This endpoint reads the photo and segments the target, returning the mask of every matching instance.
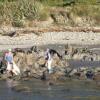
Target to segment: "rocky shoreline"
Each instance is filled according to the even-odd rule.
[[[16,78],[19,79],[25,79],[30,77],[44,80],[54,80],[54,82],[61,79],[62,80],[66,80],[66,78],[75,78],[81,80],[81,79],[84,80],[90,79],[98,81],[100,81],[100,77],[99,79],[100,73],[100,67],[98,63],[98,66],[91,67],[87,66],[80,66],[80,68],[76,66],[73,66],[76,68],[74,68],[70,65],[69,60],[74,61],[80,60],[80,63],[87,61],[88,62],[93,63],[93,61],[95,61],[99,62],[100,60],[100,52],[98,52],[99,50],[100,40],[100,36],[99,31],[95,33],[91,28],[89,29],[85,29],[85,31],[79,31],[79,29],[77,28],[72,29],[75,31],[76,29],[76,32],[73,32],[69,30],[67,30],[59,32],[60,29],[49,32],[47,30],[43,31],[42,29],[41,34],[38,34],[37,35],[35,30],[34,32],[31,28],[30,31],[25,31],[25,29],[23,34],[23,30],[22,28],[22,33],[18,35],[18,30],[12,29],[6,31],[4,35],[1,34],[0,39],[0,51],[3,52],[8,49],[11,48],[14,50],[15,48],[19,48],[19,50],[17,51],[13,51],[14,55],[14,60],[21,70],[22,75]],[[46,65],[45,67],[45,62],[44,55],[46,48],[48,48],[55,49],[62,57],[62,59],[60,59],[55,55],[53,59],[54,61],[52,66],[53,68],[53,73],[49,75],[47,69]],[[1,80],[7,78],[7,76],[5,73],[4,75],[0,74]],[[35,47],[39,48],[37,50],[39,51],[34,51],[34,46]],[[13,33],[13,35],[12,36],[9,34]],[[95,48],[91,48],[93,45],[94,47]],[[91,46],[90,49],[89,46],[90,46]],[[97,52],[94,51],[98,50],[97,51]],[[31,65],[31,67],[28,66]],[[1,33],[3,32],[2,30]],[[32,48],[33,46],[33,49],[30,48]],[[1,70],[2,72],[2,67]]]
[[[21,71],[21,75],[17,76],[11,76],[9,77],[5,72],[5,61],[2,61],[1,70],[0,80],[4,80],[8,78],[11,78],[15,80],[27,80],[31,78],[37,78],[35,79],[45,80],[49,81],[49,84],[55,84],[55,82],[59,80],[59,81],[63,81],[69,78],[70,79],[87,80],[87,79],[94,80],[97,82],[99,82],[100,80],[100,69],[99,65],[98,67],[93,66],[95,67],[82,66],[80,67],[73,67],[69,64],[69,60],[77,60],[77,59],[81,61],[81,62],[88,61],[91,63],[94,61],[100,61],[100,55],[99,55],[92,51],[87,48],[82,48],[74,47],[70,45],[65,45],[64,48],[59,51],[59,53],[62,57],[61,59],[55,54],[53,57],[52,69],[53,69],[51,74],[49,74],[46,66],[45,63],[46,62],[44,57],[45,51],[45,49],[42,49],[38,47],[34,46],[30,48],[31,47],[24,49],[26,48],[19,48],[13,49],[14,59],[14,60]],[[59,49],[56,49],[57,53],[58,52],[57,50]],[[2,71],[2,70],[4,70],[3,74]]]

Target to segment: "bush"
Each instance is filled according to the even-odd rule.
[[[72,12],[74,12],[76,15],[81,16],[91,16],[92,17],[96,15],[97,14],[99,14],[100,16],[100,10],[99,5],[89,5],[79,4],[74,6],[73,5]]]
[[[13,0],[15,1],[11,0],[14,2],[9,2],[6,0],[5,0],[1,2],[0,5],[0,22],[2,22],[6,21],[4,22],[9,21],[11,23],[16,23],[18,27],[19,25],[20,27],[20,23],[22,26],[21,22],[22,24],[22,20],[26,20],[26,19],[30,20],[39,19],[42,11],[43,7],[41,3],[33,0]]]
[[[58,6],[61,5],[59,6],[63,5],[63,0],[40,0],[44,5],[53,6]]]
[[[71,12],[81,17],[81,16],[85,16],[89,17],[88,16],[92,18],[97,22],[95,23],[99,23],[100,17],[100,9],[99,7],[100,5],[96,5],[96,0],[0,0],[0,24],[4,23],[11,24],[12,22],[12,25],[17,26],[19,27],[24,25],[23,22],[24,21],[26,20],[31,21],[35,19],[40,20],[46,20],[50,15],[50,10],[52,6],[55,8],[57,8],[59,6],[63,7],[64,6],[68,6],[68,3],[71,8],[72,8]],[[71,7],[70,4],[73,4]],[[73,3],[74,2],[76,3]]]
[[[96,0],[73,0],[77,2],[75,3],[86,4],[90,4],[88,5],[92,4],[96,4]]]
[[[23,21],[19,20],[15,20],[17,21],[13,21],[12,24],[14,27],[24,27],[24,25]]]

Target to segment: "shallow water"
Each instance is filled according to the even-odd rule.
[[[68,80],[65,82],[56,83],[56,85],[50,86],[46,83],[48,82],[38,80],[22,81],[20,82],[14,81],[10,79],[5,81],[0,81],[0,100],[100,100],[100,85],[98,85],[94,82],[89,80],[87,81],[72,80]],[[17,91],[12,88],[15,85],[22,85],[23,87],[27,87],[32,91],[27,92],[26,90],[26,92],[22,90],[23,91]]]
[[[84,81],[74,80],[66,80],[66,82],[61,82],[51,86],[48,85],[48,82],[39,80],[22,81],[14,81],[10,79],[4,81],[0,81],[0,100],[100,100],[100,83],[97,84],[97,83],[91,80]],[[76,67],[87,66],[92,67],[96,66],[98,67],[100,66],[100,62],[91,62],[87,61],[83,62],[79,61],[72,61],[71,59],[70,64],[72,67]],[[29,89],[25,91],[24,89],[18,90],[17,90],[12,87],[17,86],[18,86],[20,85],[24,87],[28,87],[26,89],[28,88]],[[64,47],[60,46],[59,46],[59,51]],[[56,50],[56,46],[52,47],[50,48],[55,48]],[[92,48],[94,47],[90,47],[90,49]],[[58,48],[58,45],[57,46]],[[46,47],[47,49],[47,46]]]

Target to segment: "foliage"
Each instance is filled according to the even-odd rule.
[[[68,6],[72,7],[71,13],[72,12],[77,15],[80,16],[90,16],[99,22],[100,18],[100,10],[99,5],[96,5],[96,0],[0,0],[0,24],[7,23],[7,24],[11,24],[18,27],[23,26],[24,26],[24,21],[27,20],[31,21],[35,19],[40,20],[44,20],[48,19],[48,18],[50,15],[50,9],[53,7],[68,7]]]
[[[96,0],[74,0],[77,2],[75,3],[87,4],[96,4]]]
[[[41,3],[36,1],[36,2],[33,0],[12,0],[12,3],[11,0],[10,1],[9,3],[9,0],[2,0],[2,2],[0,4],[0,22],[5,22],[10,21],[8,22],[13,24],[13,25],[22,26],[22,22],[22,21],[26,19],[31,20],[38,19],[42,16],[39,15],[41,15],[40,12],[42,12],[42,11],[44,8]],[[17,24],[14,24],[15,22]],[[19,25],[20,23],[21,25]]]

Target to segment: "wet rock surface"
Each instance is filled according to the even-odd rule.
[[[52,72],[50,75],[48,72],[47,65],[46,67],[45,52],[45,47],[33,47],[35,46],[26,49],[22,48],[13,49],[14,59],[15,62],[20,69],[21,70],[21,74],[18,76],[9,76],[7,75],[5,70],[6,68],[5,62],[2,58],[1,63],[1,71],[0,80],[3,80],[7,78],[11,78],[17,80],[27,80],[31,78],[34,78],[44,80],[48,80],[50,81],[50,85],[54,83],[58,80],[65,80],[68,78],[73,78],[81,80],[91,79],[92,80],[100,81],[100,77],[99,79],[100,73],[100,64],[98,63],[97,67],[96,65],[95,67],[94,61],[99,62],[99,57],[100,57],[99,53],[96,52],[96,53],[90,49],[85,47],[80,47],[68,45],[66,45],[62,47],[62,49],[58,47],[57,48],[53,48],[63,57],[59,58],[56,54],[53,56],[52,68]],[[92,67],[85,63],[85,62],[89,62],[90,64],[94,64]],[[77,61],[81,62],[78,64],[81,66],[77,66]],[[76,60],[76,64],[75,62]],[[4,66],[4,70],[3,68]]]

